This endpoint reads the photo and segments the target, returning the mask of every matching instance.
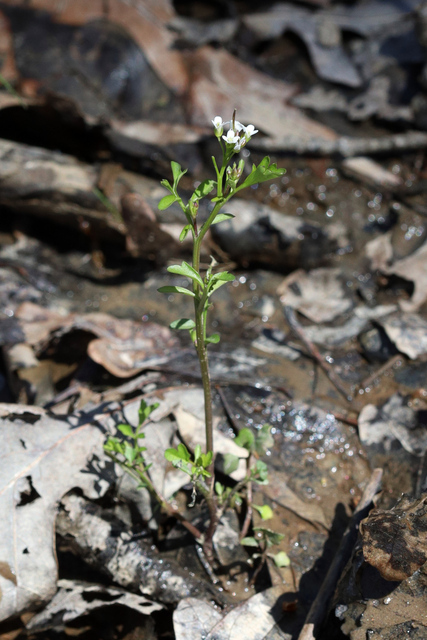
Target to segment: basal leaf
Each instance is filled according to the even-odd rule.
[[[248,450],[249,452],[252,451],[255,440],[255,436],[251,430],[247,428],[242,428],[239,432],[238,436],[235,438],[234,442],[238,445]]]
[[[241,545],[245,546],[254,547],[258,547],[259,545],[257,540],[253,537],[244,537],[240,542]]]
[[[228,475],[232,473],[238,468],[239,462],[239,458],[233,454],[229,453],[225,453],[223,457],[224,459],[223,470],[226,475]]]
[[[282,568],[280,567],[285,567],[290,566],[291,562],[289,556],[283,551],[279,552],[273,556],[273,560],[277,567]]]
[[[261,506],[252,504],[253,508],[259,513],[262,519],[263,520],[267,520],[272,518],[274,514],[273,515],[273,511],[269,505],[263,505]]]

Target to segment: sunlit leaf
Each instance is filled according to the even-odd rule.
[[[178,183],[182,177],[187,171],[188,170],[182,170],[181,166],[177,162],[173,161],[171,163],[172,175],[173,173],[174,189],[176,190]]]
[[[220,339],[220,335],[217,333],[215,333],[210,336],[206,338],[205,342],[208,343],[216,344],[219,343]]]
[[[273,515],[273,511],[269,505],[261,505],[263,506],[256,505],[252,505],[255,510],[259,513],[262,519],[263,520],[267,520],[272,518],[274,514]]]
[[[179,286],[163,286],[158,289],[159,292],[164,293],[179,293],[190,296],[195,297],[195,293],[183,287]]]
[[[254,547],[258,547],[258,541],[253,537],[244,537],[240,542],[241,545],[245,546]]]
[[[270,164],[270,158],[266,156],[260,163],[259,166],[253,165],[251,172],[239,188],[241,189],[273,179],[281,177],[286,173],[286,169],[277,167],[275,163]]]
[[[166,209],[176,202],[179,199],[173,194],[171,194],[163,197],[158,204],[158,208],[161,212],[162,211]]]
[[[119,424],[117,428],[123,435],[131,437],[134,437],[134,431],[132,427],[130,425],[126,424]]]
[[[283,551],[279,552],[273,556],[273,560],[275,563],[278,568],[290,566],[291,562],[289,556]]]
[[[187,262],[183,261],[181,265],[172,265],[167,268],[167,271],[178,275],[182,275],[196,281],[203,287],[203,281],[201,277],[197,271],[190,265]]]

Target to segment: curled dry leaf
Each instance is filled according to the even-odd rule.
[[[390,581],[399,581],[407,579],[427,561],[427,493],[419,499],[413,500],[404,495],[392,509],[386,511],[378,509],[373,510],[360,526],[362,538],[364,558],[368,563],[377,568],[383,578]]]
[[[149,366],[158,365],[168,360],[171,351],[178,343],[177,338],[173,336],[169,329],[155,323],[141,323],[130,320],[118,319],[105,313],[77,314],[67,315],[26,302],[19,307],[15,314],[15,323],[20,330],[20,341],[32,345],[36,352],[42,351],[53,338],[59,339],[66,334],[76,330],[84,331],[97,337],[88,344],[88,354],[94,361],[103,366],[111,373],[119,377],[129,377]],[[10,342],[5,335],[4,342]]]
[[[0,538],[0,556],[3,568],[0,572],[0,621],[16,615],[32,607],[48,601],[56,591],[57,570],[54,547],[54,525],[58,502],[67,491],[78,486],[87,495],[97,499],[107,488],[107,484],[101,481],[95,470],[89,471],[86,466],[96,455],[99,460],[103,457],[103,433],[93,425],[50,418],[44,410],[26,406],[0,405],[0,438],[2,445],[0,456],[0,517],[2,524],[2,534]]]

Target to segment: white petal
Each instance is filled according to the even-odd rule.
[[[222,120],[221,116],[215,116],[215,117],[212,121],[212,123],[216,129],[220,129],[223,123]]]

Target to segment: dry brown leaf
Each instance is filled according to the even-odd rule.
[[[374,509],[367,518],[361,522],[360,529],[362,536],[364,559],[378,569],[383,578],[390,581],[399,581],[407,579],[427,561],[427,493],[419,499],[413,501],[407,496],[403,496],[393,509],[387,510]]]

